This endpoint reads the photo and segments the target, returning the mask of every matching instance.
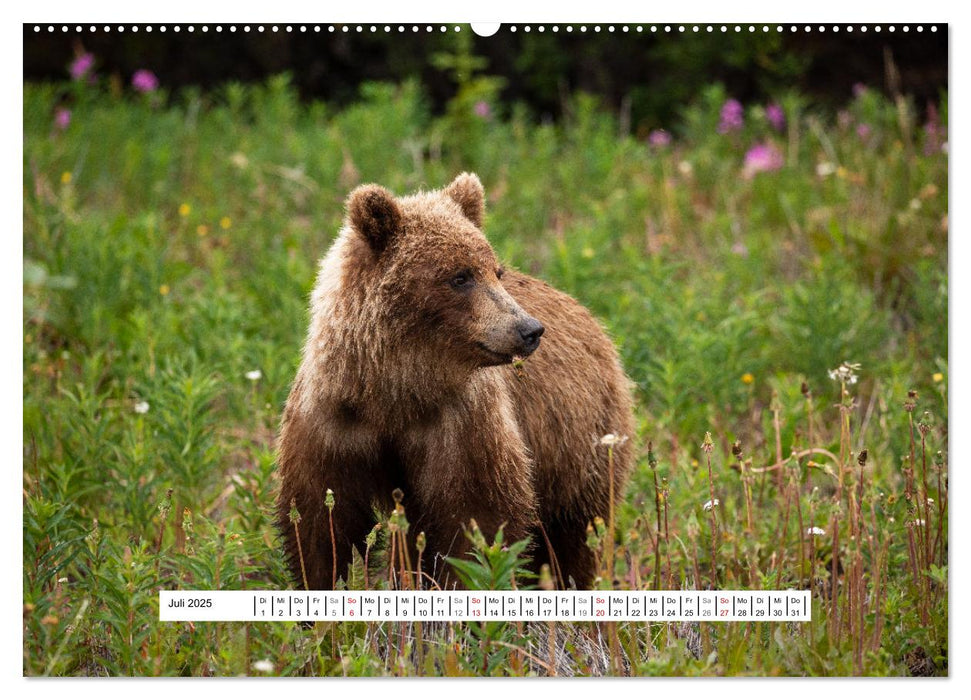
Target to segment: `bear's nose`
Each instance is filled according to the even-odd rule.
[[[528,355],[534,351],[539,345],[540,338],[546,329],[537,319],[528,317],[518,323],[517,327],[523,346],[524,353]]]

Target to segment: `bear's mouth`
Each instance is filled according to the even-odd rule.
[[[481,342],[477,342],[475,345],[493,359],[498,360],[495,364],[508,364],[512,362],[513,358],[512,354],[496,352]]]

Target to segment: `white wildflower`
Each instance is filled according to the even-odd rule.
[[[934,504],[934,499],[933,499],[929,497],[926,499],[928,504]]]
[[[140,414],[144,414],[148,412],[150,408],[149,402],[145,401],[139,401],[134,405],[133,409],[135,413]]]
[[[816,536],[820,536],[825,535],[825,530],[816,526],[814,526],[807,529],[806,534]]]
[[[267,673],[272,673],[275,669],[274,664],[270,660],[266,659],[262,659],[254,662],[252,665],[253,670],[260,672]]]
[[[837,169],[836,165],[830,162],[822,162],[816,165],[816,174],[820,177],[826,177],[835,173]]]
[[[680,174],[687,177],[691,175],[693,171],[693,165],[688,161],[680,161],[677,167]]]
[[[918,527],[922,527],[926,524],[924,519],[916,519],[912,524]]]
[[[262,377],[262,373],[259,369],[255,369],[245,373],[245,378],[249,380],[254,382],[260,380]]]
[[[621,436],[611,433],[609,433],[600,438],[600,445],[611,447],[620,445],[627,441],[627,436]]]
[[[862,366],[858,363],[852,363],[844,361],[835,369],[828,372],[830,378],[841,383],[854,384],[858,381],[858,377],[856,373]]]
[[[240,152],[235,152],[230,156],[230,160],[233,165],[240,169],[244,169],[248,166],[249,162],[247,156]]]
[[[712,500],[706,501],[703,505],[703,509],[706,511],[711,511],[713,508],[718,506],[720,502],[718,498]]]

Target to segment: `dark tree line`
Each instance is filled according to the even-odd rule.
[[[821,103],[845,103],[855,82],[886,90],[888,57],[899,71],[901,91],[916,98],[918,106],[937,100],[948,84],[948,30],[944,24],[935,32],[900,31],[834,32],[774,31],[767,33],[676,32],[622,31],[550,31],[512,32],[507,25],[490,38],[474,37],[472,52],[486,60],[480,73],[504,78],[503,100],[527,104],[538,118],[556,118],[561,114],[564,95],[580,90],[600,95],[609,107],[629,106],[634,125],[651,126],[665,123],[705,85],[721,81],[741,101],[761,100],[792,87]],[[60,31],[35,33],[33,23],[24,25],[24,80],[55,81],[67,78],[67,66],[78,51],[89,51],[97,57],[99,72],[129,80],[132,72],[145,67],[157,74],[163,87],[176,88],[192,85],[206,89],[231,81],[264,81],[268,76],[287,71],[302,97],[343,104],[354,99],[363,81],[397,81],[416,76],[424,86],[433,108],[438,112],[457,89],[452,76],[432,63],[432,55],[457,50],[455,32],[413,30],[371,33],[369,24],[360,34],[353,25],[348,32],[309,31],[263,31],[202,31],[160,32],[102,31]]]

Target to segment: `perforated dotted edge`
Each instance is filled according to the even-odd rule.
[[[511,33],[549,32],[638,33],[753,33],[814,32],[851,33],[912,32],[939,32],[939,25],[906,24],[848,25],[714,24],[655,24],[615,25],[586,24],[520,25],[510,24],[500,28]],[[464,30],[458,25],[400,24],[396,25],[356,24],[272,24],[160,25],[99,25],[33,24],[34,33],[48,32],[77,33],[115,32],[120,33],[184,32],[275,33],[283,32],[292,33],[407,33],[459,32]]]

